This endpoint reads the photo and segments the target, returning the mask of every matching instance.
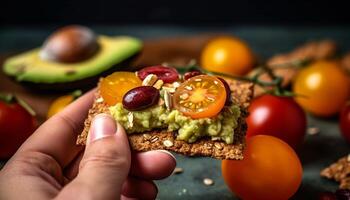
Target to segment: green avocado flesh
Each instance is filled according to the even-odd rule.
[[[210,118],[193,119],[184,115],[176,109],[168,110],[163,106],[158,105],[139,111],[127,111],[120,102],[115,105],[108,108],[113,117],[126,129],[127,134],[140,133],[157,129],[166,129],[169,131],[178,131],[177,140],[183,140],[189,143],[196,142],[199,138],[206,137],[211,137],[211,139],[224,141],[228,144],[232,144],[234,140],[234,130],[238,124],[237,120],[240,116],[240,109],[238,105],[226,106],[216,117]]]
[[[117,37],[98,36],[98,42],[100,47],[97,53],[90,58],[81,62],[71,64],[54,62],[43,60],[39,57],[40,48],[35,49],[10,58],[6,60],[3,67],[4,71],[7,75],[14,76],[19,81],[27,81],[35,83],[62,83],[75,81],[91,77],[99,74],[124,61],[139,52],[142,47],[142,42],[135,38],[123,36]]]

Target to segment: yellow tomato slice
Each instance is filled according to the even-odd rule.
[[[205,75],[201,75],[190,78],[179,86],[174,94],[174,107],[185,115],[195,119],[199,118],[214,117],[220,112],[224,105],[226,100],[226,93],[225,88],[222,82],[217,78],[213,76]]]
[[[117,103],[122,102],[123,96],[130,90],[134,88],[142,85],[142,83],[140,79],[132,72],[116,72],[108,76],[103,79],[100,85],[100,93],[105,102],[109,105],[114,105]]]

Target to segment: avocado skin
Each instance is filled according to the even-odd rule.
[[[115,65],[109,69],[101,73],[91,77],[75,81],[63,83],[35,83],[27,81],[24,81],[18,82],[22,85],[27,89],[30,90],[35,93],[45,92],[45,93],[68,92],[77,89],[79,89],[83,91],[87,91],[95,87],[96,87],[97,84],[100,78],[104,77],[116,71],[130,71],[135,69],[132,67],[132,63],[138,58],[141,53],[139,52],[121,63]],[[17,79],[15,77],[11,77],[12,81]]]

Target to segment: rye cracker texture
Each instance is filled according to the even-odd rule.
[[[339,188],[344,189],[350,189],[350,154],[341,158],[336,162],[332,164],[326,168],[322,170],[320,174],[321,176],[329,179],[334,180],[337,182],[339,182]]]

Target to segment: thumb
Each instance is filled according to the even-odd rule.
[[[83,199],[119,199],[120,197],[122,186],[128,175],[130,167],[131,158],[128,140],[125,132],[121,125],[117,124],[111,116],[104,114],[100,114],[95,117],[92,123],[90,130],[84,155],[80,163],[79,172],[76,178],[69,184],[65,187],[72,187],[74,191],[68,188],[69,193],[76,198],[77,193]]]

